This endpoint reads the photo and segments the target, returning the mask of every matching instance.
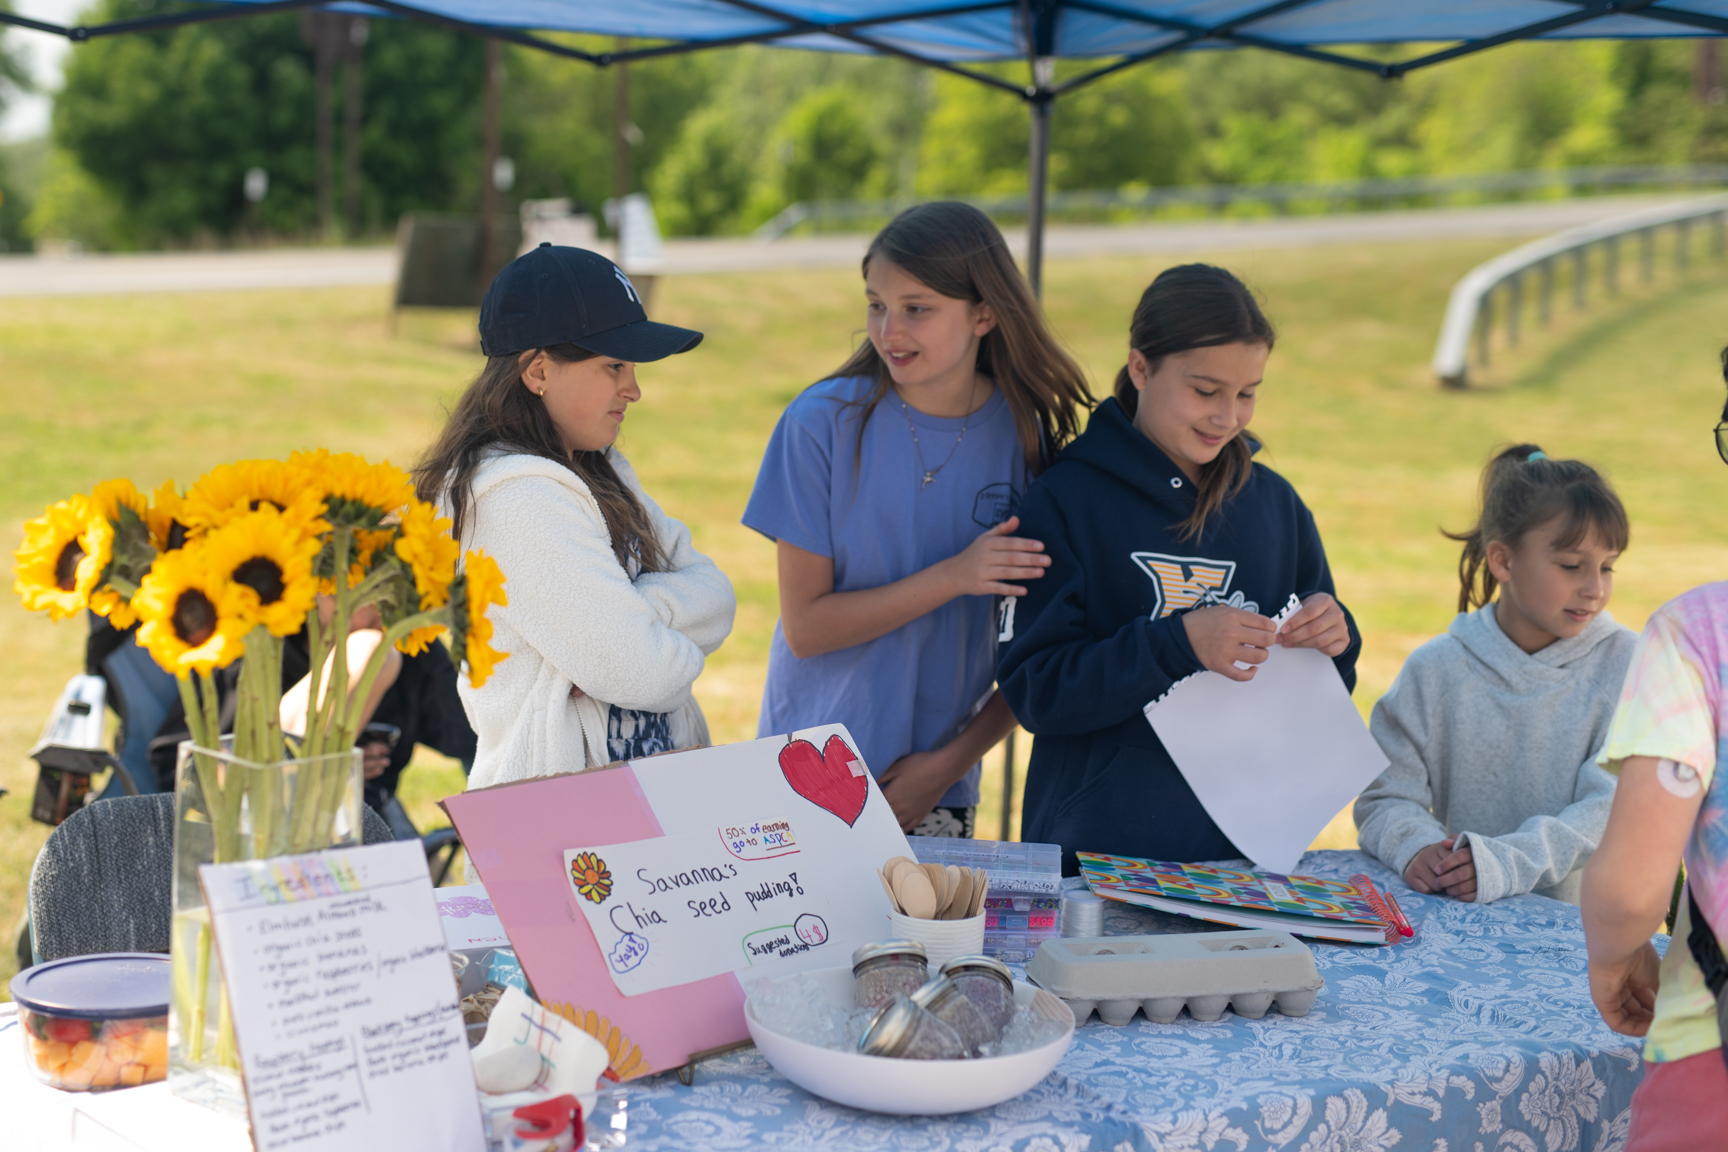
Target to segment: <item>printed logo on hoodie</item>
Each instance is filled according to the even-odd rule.
[[[1253,612],[1259,612],[1258,602],[1245,600],[1241,592],[1230,593],[1229,589],[1237,568],[1236,562],[1197,557],[1181,557],[1149,552],[1133,552],[1130,557],[1153,581],[1156,600],[1150,617],[1160,619],[1175,612],[1192,608],[1223,604]]]

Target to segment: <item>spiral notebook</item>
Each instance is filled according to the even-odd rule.
[[[1368,944],[1394,944],[1401,939],[1392,910],[1373,882],[1363,874],[1340,880],[1079,852],[1080,870],[1089,888],[1100,896],[1176,914],[1239,927],[1276,929],[1319,939]]]

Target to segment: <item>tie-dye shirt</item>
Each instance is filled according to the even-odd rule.
[[[1650,619],[1640,639],[1599,763],[1613,773],[1627,757],[1640,756],[1671,760],[1696,770],[1706,796],[1683,852],[1689,885],[1700,910],[1721,936],[1728,923],[1728,773],[1715,772],[1728,735],[1728,582],[1695,588],[1663,606]],[[1720,1047],[1715,1003],[1685,942],[1691,926],[1686,901],[1682,899],[1672,942],[1662,963],[1655,1017],[1647,1037],[1644,1058],[1656,1062],[1672,1061]]]

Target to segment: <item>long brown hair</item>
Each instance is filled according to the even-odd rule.
[[[1581,460],[1552,460],[1535,444],[1518,444],[1501,451],[1485,467],[1481,482],[1481,508],[1477,524],[1465,533],[1442,532],[1447,538],[1464,543],[1459,563],[1460,592],[1457,611],[1465,612],[1492,601],[1499,585],[1486,563],[1486,546],[1497,541],[1515,549],[1527,533],[1557,518],[1564,518],[1562,530],[1553,543],[1558,552],[1578,547],[1593,532],[1611,551],[1622,552],[1629,544],[1629,518],[1620,499],[1603,476]]]
[[[492,357],[457,402],[436,442],[412,472],[418,496],[430,502],[446,495],[453,519],[453,534],[459,541],[471,512],[473,479],[487,451],[495,448],[543,457],[568,467],[585,483],[600,509],[617,559],[629,571],[633,557],[644,571],[662,571],[666,560],[644,506],[614,468],[608,450],[568,452],[545,405],[522,384],[522,374],[539,350],[558,363],[576,363],[598,355],[569,343],[523,353]]]
[[[1262,344],[1270,351],[1275,344],[1275,332],[1249,288],[1228,270],[1204,264],[1174,266],[1159,274],[1144,292],[1131,320],[1130,347],[1146,357],[1149,373],[1155,373],[1165,357],[1194,349],[1237,343]],[[1197,539],[1208,518],[1245,487],[1251,478],[1254,446],[1260,442],[1241,431],[1224,444],[1216,458],[1200,467],[1195,509],[1176,529],[1179,539]],[[1139,392],[1135,387],[1127,364],[1116,374],[1114,398],[1131,421],[1137,412]]]
[[[1030,472],[1041,472],[1057,450],[1079,434],[1080,413],[1095,404],[1082,369],[1057,341],[998,228],[981,210],[961,202],[930,202],[903,211],[874,238],[861,264],[866,276],[874,260],[887,260],[941,296],[990,306],[997,323],[980,341],[976,369],[994,381],[1010,408]],[[872,342],[866,341],[830,377],[870,377],[876,382],[871,396],[861,404],[857,451],[861,456],[864,428],[874,409],[890,392],[891,376]]]

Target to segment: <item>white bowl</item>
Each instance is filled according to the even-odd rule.
[[[986,921],[986,914],[960,920],[936,920],[913,918],[891,911],[887,914],[890,925],[889,939],[917,940],[925,946],[929,972],[934,975],[942,964],[955,957],[982,954]]]
[[[963,1060],[918,1060],[886,1058],[824,1048],[776,1033],[759,1023],[747,1004],[746,1021],[752,1038],[769,1063],[792,1083],[819,1097],[854,1108],[893,1115],[947,1115],[991,1107],[1017,1097],[1042,1081],[1056,1066],[1072,1042],[1074,1014],[1059,998],[1018,980],[1014,986],[1016,1004],[1065,1025],[1063,1036],[1041,1047],[1013,1055]],[[850,1013],[853,1009],[853,976],[849,967],[807,971],[835,1006]]]

